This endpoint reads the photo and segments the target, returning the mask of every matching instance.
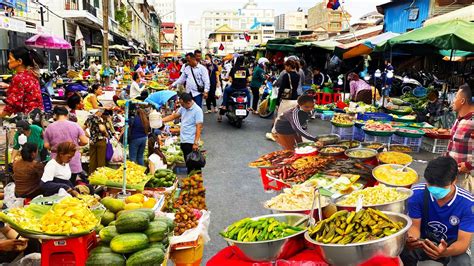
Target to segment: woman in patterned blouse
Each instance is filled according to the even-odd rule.
[[[39,81],[39,67],[45,64],[40,55],[33,50],[23,47],[18,47],[9,51],[8,67],[16,73],[13,77],[11,83],[8,84],[1,82],[0,87],[7,88],[5,101],[6,105],[1,115],[2,116],[9,116],[9,115],[21,112],[27,114],[36,108],[43,109],[43,104]]]

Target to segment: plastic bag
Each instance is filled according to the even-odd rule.
[[[190,166],[194,166],[194,168],[203,168],[206,164],[206,160],[204,156],[201,152],[202,151],[193,151],[187,156],[186,160],[186,164]]]
[[[215,94],[216,98],[220,98],[222,96],[223,92],[221,87],[220,86],[216,88],[216,90]]]
[[[190,229],[184,232],[182,235],[178,236],[174,236],[170,238],[170,245],[187,242],[196,241],[199,237],[200,235],[203,239],[204,243],[206,243],[210,241],[210,236],[209,238],[208,230],[210,222],[210,211],[202,210],[201,211],[202,215],[198,222],[198,226],[196,228]]]
[[[106,161],[109,162],[110,162],[114,154],[114,151],[113,146],[110,140],[111,139],[107,139],[106,146]]]
[[[116,139],[112,139],[111,141],[113,148],[113,155],[111,161],[112,162],[122,162],[124,157],[123,154],[123,148],[122,144],[117,141]]]
[[[9,182],[4,188],[4,203],[8,208],[23,207],[24,203],[24,199],[22,198],[17,198],[15,195],[15,183],[13,182]]]

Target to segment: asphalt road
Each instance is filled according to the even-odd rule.
[[[265,133],[270,130],[272,121],[268,119],[262,119],[257,116],[249,115],[241,129],[235,128],[228,123],[225,116],[222,123],[217,123],[215,114],[205,114],[205,120],[203,138],[207,152],[207,164],[204,171],[205,186],[207,190],[206,199],[208,208],[211,212],[211,221],[209,230],[210,240],[205,246],[203,265],[216,253],[227,246],[219,235],[219,231],[235,221],[243,218],[269,214],[269,212],[262,207],[262,203],[276,194],[270,193],[264,193],[258,171],[247,166],[249,162],[265,154],[280,148],[277,144],[265,138]],[[317,120],[310,121],[309,130],[314,135],[330,133],[330,122]],[[413,156],[415,160],[428,161],[436,156],[424,151]],[[411,166],[422,176],[426,163],[415,161]]]

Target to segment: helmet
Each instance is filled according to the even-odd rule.
[[[259,59],[258,60],[258,64],[264,64],[269,63],[269,60],[267,58],[263,57]]]
[[[299,58],[297,56],[293,55],[291,56],[290,56],[286,58],[285,57],[285,62],[288,60],[292,60],[299,61]]]

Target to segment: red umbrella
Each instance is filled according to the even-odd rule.
[[[68,42],[62,38],[60,37],[48,34],[42,33],[43,34],[38,34],[33,36],[27,40],[26,39],[25,44],[31,47],[47,49],[72,49],[72,45]]]

